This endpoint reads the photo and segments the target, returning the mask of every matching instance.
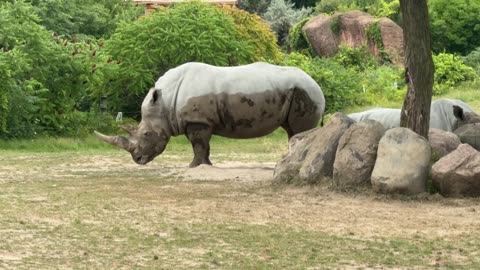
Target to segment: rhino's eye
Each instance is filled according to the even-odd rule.
[[[150,137],[153,133],[150,131],[146,132],[144,134],[145,137]]]

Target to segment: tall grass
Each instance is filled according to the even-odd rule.
[[[123,151],[100,140],[93,135],[83,138],[67,138],[43,137],[26,140],[27,139],[0,140],[0,151],[46,152],[63,152],[67,151],[78,152],[88,152]],[[264,137],[249,139],[231,139],[218,136],[213,136],[211,142],[212,151],[223,153],[266,153],[279,150],[283,150],[287,148],[287,133],[282,129],[278,129],[271,134]],[[172,137],[169,142],[165,151],[167,153],[179,153],[192,152],[192,148],[190,143],[185,136],[180,136],[176,137]]]

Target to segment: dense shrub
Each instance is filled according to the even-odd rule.
[[[465,64],[473,68],[474,68],[477,73],[477,76],[480,76],[480,47],[477,47],[476,49],[471,52],[466,56],[462,58]]]
[[[75,114],[78,106],[86,95],[85,89],[91,69],[90,50],[82,50],[81,47],[90,47],[84,42],[74,42],[56,37],[52,37],[51,33],[38,23],[40,19],[35,14],[32,6],[23,2],[17,2],[13,4],[5,3],[0,6],[0,49],[0,66],[2,81],[0,92],[2,111],[0,115],[0,136],[30,136],[39,132],[68,135],[65,126],[71,118],[71,114]]]
[[[113,33],[117,25],[121,21],[131,21],[144,13],[143,8],[134,5],[131,1],[117,0],[30,0],[40,18],[41,18],[41,24],[51,31],[55,31],[60,35],[72,36],[85,35],[92,35],[98,38],[108,36]]]
[[[358,10],[366,12],[378,18],[383,17],[387,17],[399,24],[401,24],[401,20],[400,7],[399,0],[321,0],[323,1],[318,1],[315,7],[315,13],[318,14],[322,13],[331,14],[335,12],[344,12],[352,10]]]
[[[404,99],[406,91],[406,85],[404,81],[404,69],[393,65],[382,65],[377,67],[366,69],[362,74],[362,86],[365,90],[365,94],[368,100],[366,102],[367,104],[378,105],[401,100]]]
[[[374,57],[366,46],[362,46],[360,47],[354,48],[347,46],[341,45],[338,52],[334,57],[335,61],[341,64],[346,68],[350,68],[355,70],[362,71],[367,69],[376,67],[377,63]]]
[[[456,85],[462,82],[474,79],[476,74],[473,68],[468,66],[464,64],[461,58],[452,54],[445,53],[441,53],[437,55],[433,55],[433,59],[435,67],[434,82],[433,94],[442,94],[446,92],[448,88]]]
[[[321,87],[326,99],[326,111],[329,113],[339,111],[347,106],[364,104],[366,101],[366,96],[362,94],[361,75],[357,72],[340,64],[333,59],[319,58],[318,57],[314,58],[298,53],[290,53],[285,60],[285,65],[294,66],[300,68],[310,75]]]
[[[312,17],[308,17],[303,19],[292,27],[290,28],[287,40],[288,49],[291,50],[310,53],[308,52],[312,49],[307,38],[302,28],[311,18]]]
[[[170,69],[186,62],[196,61],[223,66],[244,64],[262,60],[268,57],[277,58],[278,50],[273,43],[274,39],[266,33],[266,28],[255,16],[245,18],[249,26],[237,27],[234,19],[226,13],[230,12],[235,18],[245,14],[231,9],[227,12],[223,9],[210,4],[199,2],[187,2],[173,5],[166,9],[161,9],[134,22],[121,24],[110,40],[106,41],[105,50],[101,50],[99,60],[95,74],[95,82],[91,88],[92,93],[96,98],[107,94],[112,110],[122,110],[126,112],[134,112],[139,110],[139,105],[146,92],[163,73]],[[252,27],[262,30],[254,34],[244,27]],[[265,40],[251,40],[252,36],[260,37]],[[114,59],[109,62],[104,60],[110,56]],[[267,54],[260,53],[263,49],[267,49]]]
[[[287,0],[272,0],[264,15],[265,20],[269,23],[273,30],[276,34],[280,45],[286,44],[289,31],[291,27],[305,18],[309,16],[312,12],[312,8],[307,8],[295,9],[294,4]]]
[[[432,45],[434,52],[445,52],[466,54],[480,45],[480,1],[460,0],[453,1],[447,0],[428,0],[431,26],[430,28],[432,36]]]
[[[270,3],[270,0],[238,0],[238,7],[243,10],[247,11],[251,13],[255,13],[261,15],[265,13]]]
[[[221,7],[229,16],[233,18],[237,27],[240,31],[240,34],[244,39],[249,41],[255,48],[255,59],[265,61],[276,63],[281,63],[283,55],[277,44],[276,37],[267,23],[258,15],[249,13],[229,5],[225,5]]]

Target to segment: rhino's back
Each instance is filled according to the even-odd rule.
[[[219,67],[201,63],[194,62],[184,64],[174,69],[170,70],[156,82],[155,88],[165,90],[169,93],[179,92],[176,101],[177,106],[181,107],[190,98],[204,95],[219,94],[256,94],[268,91],[285,91],[296,87],[305,90],[312,99],[319,103],[324,102],[323,95],[320,88],[316,82],[304,72],[298,68],[272,65],[267,63],[259,62],[241,66],[229,67]]]
[[[379,122],[387,129],[395,128],[400,126],[400,117],[401,111],[400,109],[386,108],[374,108],[363,112],[353,113],[347,116],[358,122],[363,121],[370,120],[374,120]]]

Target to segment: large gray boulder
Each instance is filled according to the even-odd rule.
[[[432,166],[432,177],[433,185],[438,189],[440,194],[447,197],[476,197],[480,196],[480,153],[471,146],[467,144],[461,144],[456,150],[442,158]]]
[[[371,177],[372,187],[375,191],[383,193],[398,193],[410,195],[418,194],[426,191],[426,181],[428,174],[431,155],[431,148],[429,142],[424,138],[409,129],[400,127],[388,130],[380,140],[377,153],[377,159]]]
[[[346,131],[340,139],[335,158],[333,176],[334,184],[341,187],[352,187],[366,184],[370,184],[370,179],[372,171],[376,161],[377,151],[379,141],[384,134],[385,130],[382,124],[376,121],[370,120],[355,123]]]
[[[303,184],[324,183],[333,176],[333,166],[336,150],[341,136],[354,121],[340,113],[335,113],[325,126],[295,135],[290,141],[289,153],[276,164],[274,171],[274,181],[279,182],[299,184]]]
[[[480,151],[480,123],[477,123],[473,124],[467,124],[463,125],[454,131],[454,132],[460,139],[461,143],[466,143],[470,145],[475,149]]]
[[[454,133],[434,128],[429,128],[429,140],[432,150],[432,155],[437,159],[443,157],[456,149],[461,143],[460,139]]]

